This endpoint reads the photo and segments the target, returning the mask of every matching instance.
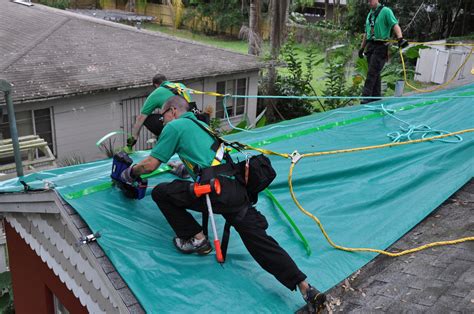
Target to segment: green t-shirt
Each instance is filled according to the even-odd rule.
[[[176,85],[184,89],[186,86],[180,83],[174,83],[167,81],[165,81],[147,97],[143,106],[141,110],[141,114],[148,115],[152,114],[155,109],[159,108],[161,109],[166,101],[171,97],[175,95],[172,91],[163,86],[170,86],[172,87]],[[184,96],[188,102],[192,99],[187,91],[186,91]]]
[[[150,155],[164,163],[168,161],[176,152],[187,168],[190,174],[193,174],[192,169],[196,165],[202,168],[209,167],[214,159],[216,152],[210,148],[215,142],[214,138],[188,118],[195,120],[204,125],[202,122],[198,121],[194,114],[190,112],[186,112],[177,119],[173,120],[166,124],[156,144],[152,150]]]
[[[371,9],[367,17],[366,22],[366,36],[367,40],[385,40],[390,39],[391,35],[391,31],[394,25],[398,24],[398,21],[394,15],[393,11],[389,8],[384,6],[380,11],[375,21],[374,30],[374,34],[372,34],[370,22],[371,17],[377,9]]]

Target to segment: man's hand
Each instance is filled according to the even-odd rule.
[[[398,41],[398,47],[401,49],[405,48],[409,45],[408,41],[402,38],[399,38]]]
[[[175,162],[169,162],[168,165],[173,168],[171,169],[173,170],[169,171],[180,178],[189,178],[190,176],[187,170],[182,162],[178,161],[173,161]]]
[[[120,177],[122,181],[126,183],[133,184],[138,178],[138,176],[134,175],[133,170],[133,166],[130,166],[122,172]]]
[[[133,136],[129,136],[127,139],[127,145],[130,149],[131,148],[137,143],[137,139],[134,139],[136,138],[132,135]]]
[[[360,57],[361,59],[365,57],[365,53],[364,55],[365,48],[360,48],[358,52],[359,59]]]

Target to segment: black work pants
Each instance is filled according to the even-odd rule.
[[[150,114],[145,120],[144,122],[144,126],[152,133],[156,136],[159,137],[161,133],[164,126],[163,123],[161,114]]]
[[[270,273],[285,286],[291,290],[295,290],[298,283],[306,279],[306,275],[300,271],[295,263],[285,250],[270,236],[266,232],[268,225],[266,218],[252,206],[248,203],[246,209],[246,213],[242,218],[240,212],[226,213],[222,214],[226,221],[230,223],[239,234],[245,246],[251,255],[263,269]],[[202,227],[186,209],[202,212],[207,211],[207,207],[205,201],[205,197],[195,198],[189,191],[190,181],[184,181],[176,180],[170,183],[162,183],[156,186],[152,192],[152,197],[176,234],[180,238],[187,239],[202,231]],[[222,209],[215,209],[221,212]]]
[[[388,46],[381,42],[371,42],[369,41],[367,45],[366,54],[368,62],[368,72],[367,76],[363,90],[362,96],[370,96],[377,97],[381,96],[381,73],[386,62],[388,57]],[[377,99],[367,99],[366,102],[371,102]]]

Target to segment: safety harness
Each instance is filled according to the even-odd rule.
[[[210,117],[209,114],[205,113],[198,109],[197,106],[196,102],[192,100],[189,94],[185,92],[185,88],[184,90],[178,83],[166,83],[159,86],[166,88],[175,95],[183,97],[188,103],[189,105],[189,111],[193,112],[198,119],[199,120],[204,122],[208,125],[210,121]]]
[[[384,6],[383,4],[380,4],[375,11],[371,11],[371,12],[369,15],[369,24],[371,28],[371,31],[369,40],[376,40],[374,39],[373,39],[375,35],[375,30],[374,32],[375,27],[375,23],[377,18]]]
[[[195,123],[215,140],[211,147],[216,153],[211,166],[200,170],[197,166],[192,170],[196,174],[200,181],[205,183],[219,176],[234,177],[234,180],[246,188],[248,198],[251,204],[255,204],[258,199],[258,193],[262,191],[269,186],[276,176],[276,173],[271,165],[270,160],[263,154],[252,156],[244,161],[236,163],[234,162],[225,148],[230,147],[239,151],[243,150],[245,146],[238,142],[229,142],[225,140],[199,122],[191,118],[187,118]],[[221,247],[223,258],[225,260],[230,234],[230,230],[232,223],[237,223],[245,217],[248,207],[241,207],[233,218],[231,223],[226,219],[222,236]],[[208,221],[209,217],[207,212],[202,212],[202,225],[204,234],[208,235]],[[227,161],[222,164],[222,160]]]

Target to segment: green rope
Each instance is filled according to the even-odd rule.
[[[268,188],[264,190],[266,194],[277,208],[278,208],[288,221],[299,237],[303,243],[304,246],[309,257],[311,254],[311,249],[308,242],[307,241],[293,220],[286,211],[283,207],[278,201],[271,191]]]

